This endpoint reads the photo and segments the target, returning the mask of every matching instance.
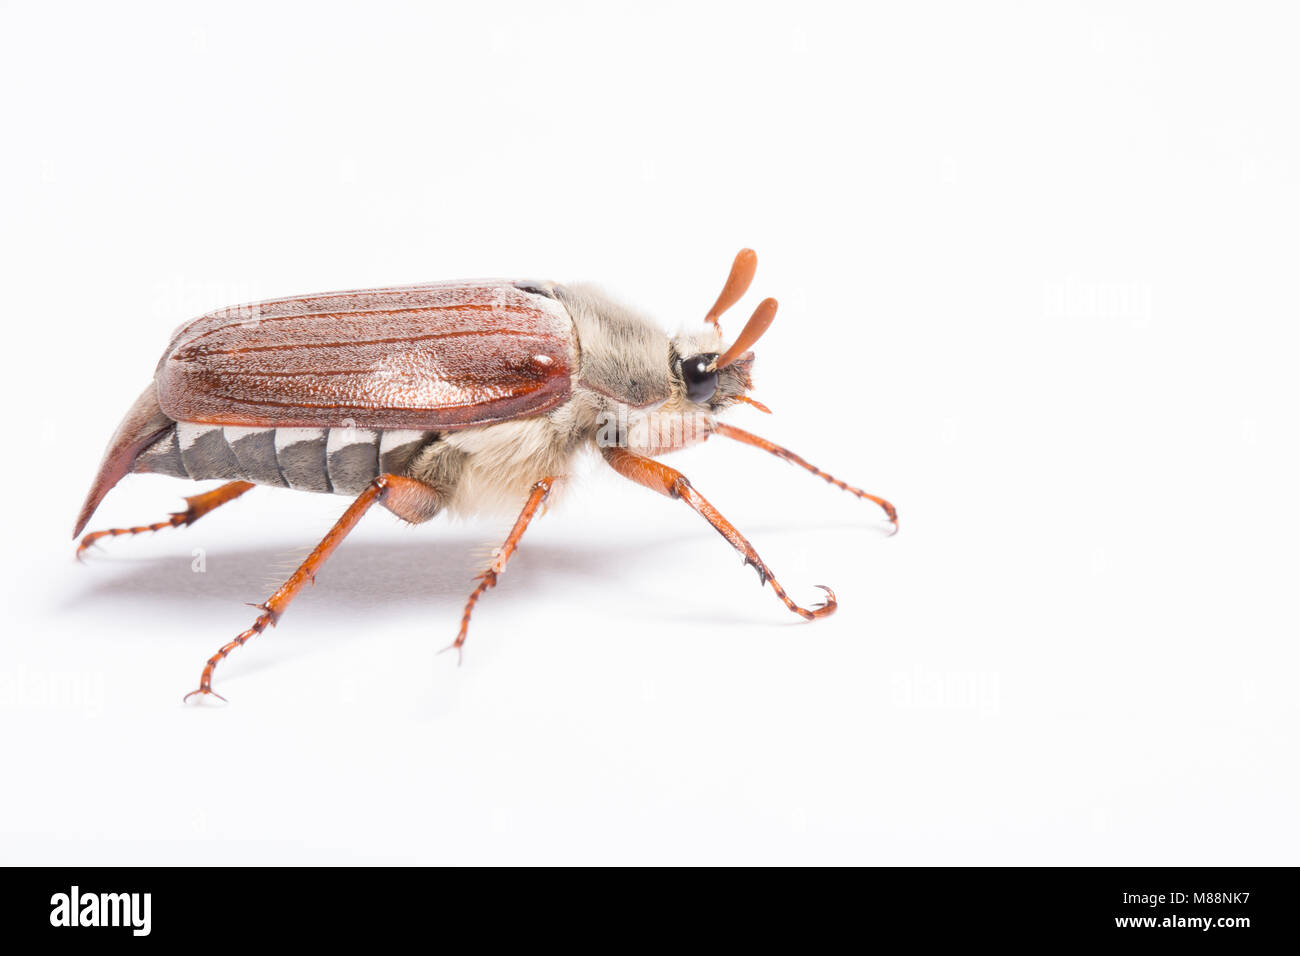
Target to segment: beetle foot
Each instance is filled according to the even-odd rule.
[[[183,699],[183,704],[187,702],[192,698],[197,696],[201,698],[207,696],[215,697],[224,703],[228,703],[228,700],[221,695],[212,690],[210,684],[205,681],[195,690],[187,694]]]
[[[832,589],[826,586],[820,585],[816,585],[827,594],[826,600],[810,607],[813,617],[821,617],[829,615],[835,611],[838,603],[835,595]]]

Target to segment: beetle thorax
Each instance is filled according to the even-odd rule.
[[[692,402],[682,387],[681,364],[684,353],[715,352],[720,348],[720,336],[712,327],[672,337],[648,318],[617,302],[591,286],[557,287],[557,295],[569,310],[580,345],[580,361],[574,396],[583,392],[596,408],[594,441],[599,448],[616,444],[640,455],[657,456],[704,441],[712,431],[717,402]],[[728,377],[727,388],[733,390],[743,383],[733,375]],[[722,404],[729,404],[730,391],[719,394]]]

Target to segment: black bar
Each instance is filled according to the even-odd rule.
[[[115,936],[123,941],[249,941],[252,928],[269,926],[301,943],[337,943],[353,937],[373,942],[413,931],[432,943],[438,926],[455,935],[470,912],[495,932],[533,928],[536,944],[589,934],[594,921],[623,925],[628,943],[698,924],[709,933],[764,936],[795,931],[811,941],[846,932],[863,944],[898,933],[914,941],[1169,942],[1177,946],[1203,939],[1224,946],[1294,940],[1297,921],[1295,869],[1166,868],[845,869],[819,873],[689,872],[608,874],[595,881],[582,873],[542,879],[527,873],[505,892],[497,888],[512,878],[494,874],[491,889],[481,887],[476,874],[424,869],[192,868],[12,868],[0,908],[9,939],[48,943],[70,936],[92,943]],[[109,921],[116,912],[118,926],[72,926],[70,922]],[[80,912],[71,920],[72,887],[76,886]],[[143,934],[144,895],[148,894],[148,935]],[[604,936],[609,947],[621,946],[618,936]]]

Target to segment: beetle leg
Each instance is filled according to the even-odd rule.
[[[497,551],[490,566],[478,576],[478,583],[469,597],[464,608],[459,632],[455,641],[444,650],[456,649],[460,656],[466,638],[471,615],[475,605],[485,591],[495,586],[499,575],[503,573],[520,540],[530,523],[547,498],[557,478],[549,475],[535,483],[520,514],[502,546]]]
[[[704,497],[697,492],[682,473],[660,462],[617,447],[601,449],[607,462],[621,475],[671,498],[680,499],[709,522],[732,546],[744,556],[745,563],[755,568],[763,584],[770,584],[781,601],[793,612],[808,620],[823,617],[833,613],[837,605],[836,597],[830,588],[817,585],[828,594],[825,603],[806,609],[798,605],[790,598],[752,546]]]
[[[801,457],[781,446],[748,432],[723,423],[719,422],[714,425],[715,433],[728,438],[763,449],[822,478],[831,484],[861,499],[872,501],[884,510],[888,519],[894,526],[893,534],[897,533],[899,524],[897,512],[894,506],[886,500],[856,488],[822,471]]]
[[[263,612],[251,626],[221,648],[207,661],[202,673],[199,688],[186,695],[185,700],[196,695],[211,695],[225,700],[211,689],[211,681],[215,667],[233,651],[270,626],[274,626],[289,604],[305,584],[313,581],[319,569],[372,505],[391,497],[395,500],[412,500],[421,495],[435,494],[433,489],[415,479],[386,474],[375,478],[353,502],[302,564],[266,602],[256,606]]]
[[[214,489],[185,499],[187,506],[184,511],[172,513],[168,519],[148,525],[125,528],[115,528],[92,532],[85,535],[78,544],[76,555],[79,560],[85,551],[101,538],[155,532],[165,528],[191,525],[202,516],[235,499],[254,487],[253,483],[245,481],[233,481]]]

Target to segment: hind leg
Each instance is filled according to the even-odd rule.
[[[428,485],[414,479],[390,474],[377,476],[353,501],[342,516],[298,568],[266,602],[255,606],[262,612],[252,625],[218,650],[207,662],[202,672],[199,687],[184,698],[214,696],[224,700],[212,690],[211,683],[216,666],[238,648],[270,626],[274,626],[297,594],[309,582],[314,584],[316,573],[373,504],[381,503],[400,517],[413,521],[423,520],[420,516],[432,515],[437,509],[437,492]]]
[[[253,483],[245,481],[234,481],[207,492],[185,498],[187,507],[184,511],[172,513],[168,519],[148,525],[125,528],[114,528],[88,533],[81,539],[76,552],[78,559],[92,545],[101,538],[152,532],[171,527],[188,526],[209,512],[235,499],[254,487]]]

